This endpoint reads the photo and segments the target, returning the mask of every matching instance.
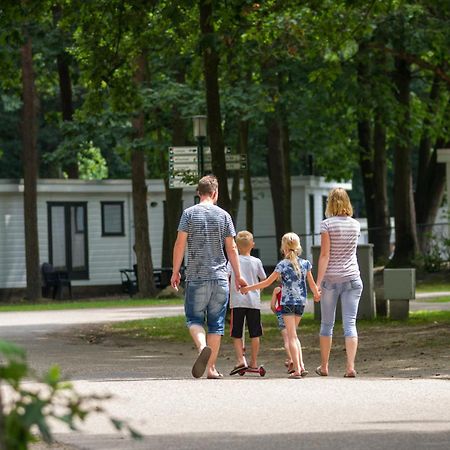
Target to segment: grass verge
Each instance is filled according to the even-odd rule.
[[[191,338],[186,328],[184,315],[176,317],[172,317],[153,319],[147,319],[116,323],[108,326],[109,331],[138,338],[142,338],[176,342],[190,342]],[[358,320],[358,327],[362,330],[366,329],[383,327],[387,330],[394,327],[410,327],[427,325],[446,324],[450,325],[450,311],[416,311],[410,313],[409,319],[405,321],[394,321],[384,318],[378,318],[374,320]],[[264,332],[264,339],[279,338],[280,333],[278,329],[276,319],[273,314],[265,314],[261,314]],[[309,313],[303,316],[300,327],[300,333],[318,333],[319,329],[319,322],[314,320],[313,315]],[[230,336],[225,336],[224,341],[231,340]]]

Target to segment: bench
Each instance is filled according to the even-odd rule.
[[[138,292],[138,283],[137,274],[134,269],[121,269],[119,270],[121,277],[121,282],[122,288],[124,292],[129,294],[131,297]]]
[[[41,269],[43,285],[42,286],[42,296],[49,298],[50,292],[52,290],[52,298],[55,299],[56,298],[61,299],[63,290],[66,287],[68,290],[70,299],[72,299],[72,290],[71,281],[68,272],[63,270],[56,270],[51,264],[46,262],[42,264]]]
[[[138,281],[138,276],[137,265],[135,264],[132,269],[120,269],[122,288],[124,292],[129,294],[131,297],[138,292],[139,288]],[[153,274],[155,285],[158,289],[163,289],[170,285],[170,281],[172,273],[172,267],[163,267],[161,268],[153,268]],[[181,272],[182,278],[184,273],[184,268],[182,268]]]

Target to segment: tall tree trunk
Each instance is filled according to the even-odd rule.
[[[410,116],[410,91],[411,73],[409,63],[396,57],[395,62],[395,83],[398,101],[401,109],[397,126],[397,137],[394,149],[394,184],[395,250],[392,265],[399,267],[411,266],[418,250],[418,245],[416,229],[416,221],[413,194],[412,178]]]
[[[442,85],[440,78],[436,75],[434,78],[430,92],[428,106],[427,115],[423,123],[423,128],[422,135],[419,147],[419,153],[417,171],[417,178],[415,196],[415,202],[417,219],[417,223],[419,227],[419,243],[422,250],[426,249],[430,229],[429,225],[434,223],[436,217],[444,195],[445,185],[445,166],[442,164],[437,164],[437,148],[444,144],[441,138],[434,142],[431,135],[432,119],[438,115],[439,101]]]
[[[240,185],[241,175],[239,169],[233,172],[232,180],[231,205],[231,209],[230,214],[232,217],[234,223],[237,223],[240,201]]]
[[[219,56],[217,50],[215,41],[216,37],[213,24],[212,0],[199,0],[200,16],[200,25],[202,36],[202,45],[205,85],[206,89],[206,96],[209,133],[212,163],[212,170],[219,182],[219,197],[218,204],[227,211],[231,211],[231,202],[228,185],[222,126],[218,76]]]
[[[37,115],[38,103],[34,79],[32,53],[32,40],[27,31],[25,31],[25,42],[21,49],[22,86],[23,90],[23,108],[22,127],[24,186],[24,217],[26,264],[26,278],[27,282],[26,295],[28,300],[35,301],[41,297],[41,292],[38,229],[37,210],[37,189],[38,167],[37,142]]]
[[[357,69],[357,78],[361,97],[360,101],[359,118],[357,126],[360,152],[359,153],[360,166],[363,184],[368,228],[369,240],[374,246],[374,260],[383,263],[389,258],[390,225],[388,211],[386,153],[385,130],[383,125],[381,112],[378,107],[372,108],[368,107],[377,99],[370,98],[372,87],[370,83],[372,73],[367,45],[361,44],[359,50]],[[378,58],[377,67],[384,67],[384,58]]]
[[[167,175],[164,179],[166,199],[164,207],[163,251],[162,254],[162,267],[172,267],[172,254],[173,248],[177,235],[177,231],[179,222],[183,207],[183,199],[182,201],[183,190],[179,188],[170,189],[169,184],[169,179]],[[179,108],[175,106],[172,111],[172,144],[175,146],[182,146],[186,145],[187,139],[187,131],[186,122],[183,118]],[[162,172],[167,174],[168,159],[161,151],[161,156]],[[177,81],[181,83],[185,82],[185,74],[183,70],[177,74]]]
[[[62,50],[57,56],[57,66],[59,82],[61,107],[63,121],[68,122],[72,122],[74,113],[72,87],[69,64],[70,58],[68,53]],[[70,159],[63,165],[63,169],[67,174],[70,179],[78,179],[79,177],[77,155],[74,149]],[[62,11],[60,6],[55,6],[53,9],[53,19],[56,27],[62,16]]]
[[[291,230],[291,224],[287,217],[285,209],[290,210],[290,205],[287,205],[288,200],[290,202],[289,184],[286,179],[286,175],[287,171],[285,157],[285,150],[283,140],[283,126],[278,118],[273,117],[266,120],[266,127],[268,131],[267,141],[268,153],[267,157],[268,169],[275,222],[276,236],[276,241],[277,249],[280,244],[283,234]]]
[[[136,146],[131,150],[132,186],[133,210],[134,217],[135,237],[135,248],[138,271],[139,288],[139,292],[142,297],[151,297],[155,295],[156,291],[153,275],[153,267],[151,255],[147,200],[147,189],[145,175],[145,158],[143,150],[140,146]],[[145,117],[142,108],[132,120],[132,124],[134,131],[134,139],[141,140],[145,137]],[[138,57],[136,73],[133,80],[140,89],[145,81],[146,63],[146,59],[143,53]]]
[[[374,244],[374,259],[384,264],[388,259],[391,253],[390,242],[391,229],[387,188],[387,166],[386,143],[386,129],[383,123],[381,112],[376,110],[375,114],[373,140],[374,156],[374,174],[373,181],[374,201],[371,206],[374,211],[374,226],[375,228],[371,242]]]
[[[70,122],[73,120],[73,114],[74,110],[73,105],[72,90],[70,72],[68,61],[69,55],[65,52],[64,52],[57,55],[57,62],[59,81],[62,115],[63,121]],[[77,153],[74,153],[66,164],[63,165],[63,169],[67,174],[70,179],[79,179],[79,174],[77,157]]]
[[[239,132],[239,145],[240,153],[247,156],[247,166],[243,173],[244,185],[244,190],[246,209],[246,229],[252,233],[253,233],[254,227],[253,221],[254,215],[253,193],[251,179],[250,163],[248,147],[249,125],[249,120],[240,121],[238,126]]]

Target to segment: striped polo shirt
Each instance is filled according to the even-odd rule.
[[[328,233],[330,238],[330,254],[328,266],[324,276],[324,280],[335,283],[338,283],[357,279],[360,275],[356,252],[358,239],[360,235],[360,223],[356,220],[348,216],[334,216],[321,221],[320,233]]]
[[[197,280],[201,281],[216,280],[220,279],[228,280],[227,261],[224,248],[226,237],[234,237],[236,233],[234,227],[231,217],[226,211],[215,205],[208,203],[200,203],[184,210],[177,230],[188,233],[187,244],[186,281],[192,281]]]

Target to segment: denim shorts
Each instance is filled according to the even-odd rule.
[[[291,315],[302,316],[304,312],[305,306],[305,304],[291,304],[289,305],[281,305],[282,311],[281,309],[281,314],[284,315]]]
[[[197,281],[190,281],[186,282],[185,293],[185,308],[186,322],[187,326],[198,325],[202,326],[206,323],[209,334],[216,334],[223,335],[229,295],[229,281],[220,279],[219,280]]]
[[[278,328],[281,330],[285,329],[285,326],[283,318],[282,313],[281,311],[276,311],[276,315],[278,324]]]

